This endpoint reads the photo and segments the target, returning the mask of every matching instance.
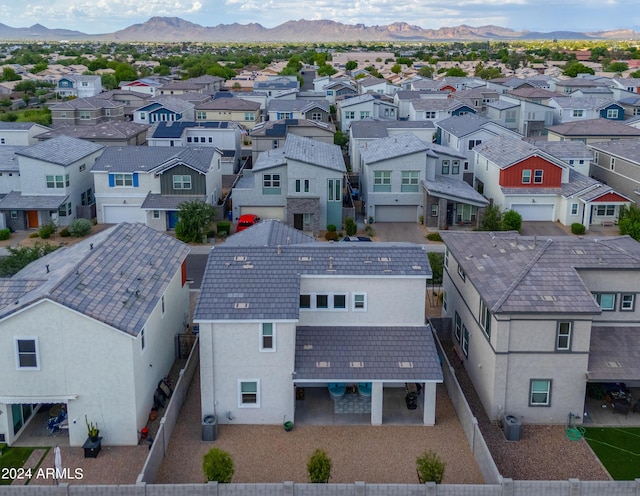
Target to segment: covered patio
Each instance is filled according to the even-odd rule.
[[[300,327],[296,330],[296,355],[293,381],[296,388],[296,407],[295,420],[318,425],[406,423],[435,425],[436,385],[444,381],[430,326],[404,327]]]

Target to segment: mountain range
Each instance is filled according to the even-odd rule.
[[[153,17],[146,21],[112,33],[90,34],[64,29],[50,29],[39,24],[23,28],[14,28],[0,23],[0,40],[95,41],[132,42],[307,42],[328,43],[332,42],[419,41],[475,41],[552,39],[627,39],[640,38],[640,33],[630,30],[583,32],[562,31],[548,32],[517,31],[507,28],[492,25],[476,27],[464,25],[435,29],[427,29],[401,22],[384,25],[345,24],[330,20],[306,20],[288,21],[273,28],[266,28],[258,23],[242,24],[222,24],[212,27],[205,27],[177,17]]]

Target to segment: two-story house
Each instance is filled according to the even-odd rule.
[[[398,116],[397,110],[397,106],[393,103],[380,98],[380,95],[364,94],[336,102],[337,110],[337,114],[340,124],[341,129],[344,131],[348,130],[352,122],[374,118],[388,120],[397,120]]]
[[[554,97],[549,100],[548,105],[554,109],[554,124],[564,123],[579,120],[583,120],[600,118],[617,121],[624,121],[624,108],[610,98],[604,97]]]
[[[422,424],[435,424],[436,386],[443,379],[430,327],[425,325],[424,302],[427,279],[431,279],[431,269],[425,252],[420,245],[380,243],[320,243],[276,221],[266,221],[237,234],[211,250],[193,320],[199,324],[201,401],[202,415],[216,414],[220,424],[281,424],[285,420],[296,421],[296,398],[300,393],[328,404],[336,416],[349,416],[343,403],[350,402],[351,412],[369,414],[371,425],[383,425],[386,400],[394,390],[402,392],[398,401],[404,409],[405,383],[421,384]]]
[[[539,102],[537,98],[525,98],[501,94],[498,101],[487,103],[487,116],[495,120],[504,126],[515,130],[526,137],[544,136],[546,127],[553,125],[554,109],[546,103]]]
[[[640,138],[640,129],[616,121],[600,118],[571,122],[555,125],[547,128],[547,139],[550,141],[580,141],[587,144],[611,140],[632,139],[636,139]]]
[[[82,98],[92,97],[99,94],[103,91],[101,76],[99,75],[65,75],[58,80],[55,90],[56,95],[61,98],[71,97]]]
[[[632,338],[638,331],[639,310],[635,303],[638,291],[637,279],[640,273],[640,244],[628,237],[555,237],[545,240],[520,236],[514,232],[462,232],[447,231],[440,233],[446,245],[443,280],[444,298],[444,314],[451,322],[451,339],[490,419],[501,420],[506,415],[514,415],[524,424],[565,424],[569,412],[584,412],[586,382],[635,382],[639,380],[637,364],[638,342]]]
[[[579,173],[567,163],[531,144],[518,139],[500,136],[475,146],[476,159],[474,172],[476,189],[495,204],[505,210],[514,210],[520,213],[524,221],[559,221],[563,224],[581,223],[587,228],[591,225],[613,220],[622,205],[629,205],[630,199],[618,193],[611,188]]]
[[[27,146],[36,144],[39,141],[37,136],[47,132],[51,129],[50,128],[31,122],[8,122],[0,121],[0,146]]]
[[[50,106],[52,121],[54,126],[62,124],[66,124],[74,126],[81,125],[85,125],[92,126],[108,120],[124,120],[125,103],[97,97],[91,98],[79,98],[70,100],[55,104]]]
[[[192,148],[188,147],[142,147],[109,147],[95,164],[92,171],[94,181],[98,223],[138,222],[162,231],[174,228],[178,220],[178,211],[181,203],[196,200],[200,200],[210,204],[217,204],[222,191],[221,154],[219,150],[213,147]]]
[[[220,122],[234,122],[242,126],[247,130],[251,130],[255,125],[261,121],[261,114],[260,110],[261,106],[260,102],[251,101],[236,97],[218,98],[208,102],[195,106],[195,120],[198,122],[215,121]]]
[[[20,188],[9,192],[0,202],[0,211],[4,212],[8,226],[15,230],[22,230],[40,227],[45,224],[52,222],[59,226],[67,226],[77,217],[91,218],[93,213],[92,208],[95,202],[93,182],[90,171],[95,162],[105,147],[101,145],[66,136],[58,137],[15,151],[19,166]]]
[[[246,170],[233,189],[233,218],[237,219],[243,214],[255,214],[264,219],[277,219],[283,221],[297,229],[317,233],[331,224],[341,228],[343,222],[342,207],[345,192],[344,177],[346,169],[340,146],[289,133],[283,147],[260,153],[251,170]]]
[[[0,442],[12,445],[20,436],[37,411],[45,405],[65,405],[68,421],[67,427],[57,434],[61,442],[78,448],[88,439],[85,418],[98,426],[103,445],[138,445],[140,430],[147,424],[157,384],[170,370],[175,357],[174,336],[184,330],[190,314],[189,287],[186,283],[186,258],[190,247],[175,239],[141,225],[121,224],[67,247],[62,247],[30,264],[12,277],[0,280]]]
[[[328,123],[331,121],[330,112],[330,106],[328,100],[317,100],[295,99],[291,100],[271,99],[267,110],[268,120],[295,119],[304,119]]]
[[[457,100],[438,98],[418,98],[410,101],[408,105],[409,109],[409,120],[415,121],[426,120],[430,120],[435,123],[452,116],[457,116],[476,113],[475,109],[468,105],[464,104]]]
[[[613,140],[602,142],[591,143],[587,145],[594,155],[590,171],[592,176],[602,182],[614,188],[637,203],[640,199],[640,138],[625,140]],[[610,213],[617,218],[617,212],[611,212],[610,208]]]
[[[171,122],[183,120],[192,121],[195,119],[195,105],[182,98],[167,96],[157,96],[152,99],[145,105],[137,109],[133,113],[133,121],[137,123],[150,125],[156,122]]]

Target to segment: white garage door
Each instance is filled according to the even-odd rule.
[[[104,223],[109,224],[115,224],[123,222],[136,223],[134,222],[146,223],[146,212],[138,206],[113,205],[111,206],[104,206]]]
[[[516,211],[521,214],[523,221],[554,221],[555,204],[511,204],[511,209]]]
[[[401,205],[397,206],[393,205],[391,206],[376,206],[375,211],[375,222],[417,222],[418,218],[417,214],[418,206],[414,205]]]
[[[284,213],[284,207],[255,207],[247,206],[245,207],[241,207],[240,212],[241,215],[246,214],[253,214],[257,215],[261,219],[276,219],[285,222]]]

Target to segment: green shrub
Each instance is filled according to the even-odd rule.
[[[337,232],[333,231],[327,231],[325,235],[325,239],[326,239],[329,241],[334,241],[338,239],[339,238],[339,234]]]
[[[216,231],[212,229],[211,229],[206,233],[207,238],[215,238],[216,234]]]
[[[49,223],[41,226],[38,232],[39,237],[43,239],[48,239],[56,232],[57,228],[57,226],[53,223]]]
[[[332,463],[326,452],[320,449],[316,449],[315,451],[309,459],[307,465],[307,469],[310,482],[315,483],[327,483],[330,477],[330,474]]]
[[[209,452],[204,455],[203,462],[203,470],[205,475],[206,481],[216,481],[222,483],[230,483],[234,472],[234,465],[231,456],[226,452],[217,448],[212,448]]]
[[[74,237],[83,237],[89,234],[91,230],[91,222],[86,219],[81,218],[79,219],[75,219],[70,225],[68,229],[69,233]]]
[[[71,235],[68,227],[66,227],[62,229],[59,234],[60,234],[61,237],[68,237]]]
[[[580,223],[572,223],[571,226],[571,232],[576,235],[581,235],[585,233],[586,229],[584,225]]]
[[[328,224],[327,227],[327,231],[330,232],[336,232],[337,229],[335,225],[331,224]]]
[[[509,231],[520,231],[522,226],[522,218],[521,214],[513,210],[509,210],[503,214],[503,226],[504,230]]]
[[[357,225],[354,219],[352,218],[347,218],[345,221],[345,227],[346,235],[348,236],[352,236],[356,234],[357,232]]]
[[[39,237],[39,232],[34,232],[29,234],[29,238],[35,238]]]
[[[443,478],[446,465],[435,452],[428,450],[416,458],[416,465],[417,471],[420,479],[420,483],[424,483],[433,481],[437,484],[441,483]]]
[[[429,233],[426,235],[426,239],[433,241],[442,242],[442,239],[439,233],[440,232],[431,232],[433,233]]]
[[[375,234],[375,232],[372,226],[371,225],[367,225],[365,228],[365,231],[368,236],[373,237]]]
[[[6,229],[1,229],[0,232],[0,240],[8,240],[10,237],[11,233],[9,229],[8,228]]]
[[[229,235],[231,230],[231,222],[229,221],[221,221],[217,222],[217,233],[222,236],[223,236],[223,232],[225,235]]]

